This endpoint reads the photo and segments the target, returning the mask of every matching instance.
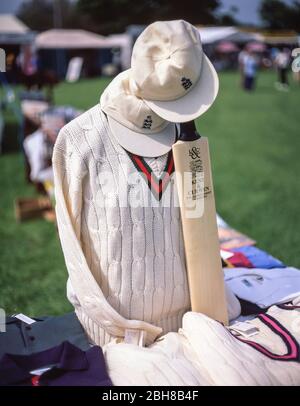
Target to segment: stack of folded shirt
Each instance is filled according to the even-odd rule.
[[[108,386],[112,384],[106,370],[105,362],[101,348],[96,346],[92,348],[74,312],[63,316],[53,317],[44,317],[31,319],[23,315],[7,318],[4,332],[0,332],[0,386],[75,386]]]
[[[187,312],[183,318],[183,328],[177,333],[169,333],[147,348],[143,348],[135,345],[110,343],[104,347],[104,352],[110,377],[115,385],[148,385],[152,386],[179,385],[283,385],[300,385],[300,308],[295,300],[294,306],[272,306],[267,313],[248,322],[247,328],[250,332],[249,337],[245,337],[232,330],[236,325],[228,328],[204,315],[199,313]]]
[[[270,269],[252,268],[224,268],[225,278],[225,282],[237,297],[244,300],[252,303],[256,305],[261,309],[265,309],[275,304],[286,303],[294,299],[300,295],[300,272],[297,268],[287,267],[285,268],[274,268]]]
[[[286,303],[296,297],[300,294],[300,271],[292,267],[287,267],[279,260],[262,250],[256,247],[248,245],[249,246],[233,247],[229,250],[221,250],[226,284],[239,299],[241,307],[241,315],[246,316],[266,312],[269,307],[275,304]]]
[[[226,259],[226,265],[229,267],[235,267],[258,268],[270,269],[273,268],[284,268],[285,266],[282,262],[264,251],[256,247],[252,246],[242,246],[244,247],[233,248],[229,250],[226,250],[227,254]]]

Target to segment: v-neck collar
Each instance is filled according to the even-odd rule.
[[[233,335],[232,332],[230,332],[236,339],[249,345],[255,349],[269,358],[274,360],[300,362],[300,348],[298,342],[294,336],[276,319],[269,314],[260,314],[256,317],[278,336],[280,337],[286,346],[287,350],[286,354],[277,354],[270,351],[262,345],[254,341],[244,339],[238,336]]]
[[[170,180],[170,176],[174,171],[174,163],[172,151],[171,149],[168,154],[167,161],[161,177],[157,177],[151,167],[147,163],[143,157],[139,156],[128,151],[126,151],[137,170],[145,175],[149,189],[150,189],[156,199],[159,201],[161,200],[163,192],[164,192]]]
[[[160,201],[163,193],[167,187],[171,176],[174,171],[174,161],[173,159],[172,148],[168,153],[167,161],[164,169],[162,177],[157,177],[151,167],[147,163],[143,157],[132,153],[128,151],[119,144],[116,140],[114,136],[109,127],[106,113],[101,110],[100,103],[98,106],[101,114],[105,117],[103,121],[107,131],[110,135],[112,144],[114,149],[118,154],[123,155],[123,154],[128,155],[137,170],[145,175],[149,189],[157,200]],[[175,143],[178,138],[179,130],[176,123],[175,128],[176,134]]]

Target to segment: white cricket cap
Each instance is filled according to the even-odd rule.
[[[213,103],[217,95],[219,85],[218,76],[212,64],[203,51],[199,32],[196,27],[183,20],[176,20],[172,21],[159,21],[148,26],[137,39],[133,48],[131,67],[130,92],[143,99],[148,106],[159,116],[171,122],[185,122],[193,120],[203,114]]]
[[[143,100],[130,92],[129,83],[131,71],[127,70],[116,76],[103,92],[100,99],[100,104],[101,108],[107,115],[109,125],[114,136],[121,146],[130,152],[146,157],[157,157],[169,152],[176,139],[176,129],[174,124],[166,121],[151,110]]]

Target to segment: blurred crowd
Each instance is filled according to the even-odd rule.
[[[51,195],[53,191],[53,176],[51,164],[52,150],[59,131],[65,124],[81,113],[70,106],[54,106],[52,87],[59,81],[55,78],[55,73],[44,70],[39,62],[39,57],[33,45],[25,45],[20,48],[19,54],[7,53],[6,75],[0,74],[0,84],[5,88],[7,104],[14,104],[14,91],[10,84],[22,83],[27,91],[20,98],[21,134],[20,139],[25,156],[27,177],[30,182],[34,183],[39,191],[46,192]],[[213,51],[211,58],[218,71],[228,68],[237,68],[240,75],[240,84],[243,89],[248,92],[254,91],[256,87],[256,82],[260,69],[274,69],[277,73],[277,79],[274,84],[276,89],[280,91],[289,91],[289,72],[292,60],[291,49],[285,46],[269,48],[264,43],[254,42],[247,43],[242,50],[235,43],[228,41],[222,41]],[[1,133],[3,133],[3,116],[1,112],[4,102],[0,106],[0,148],[1,146]],[[48,94],[41,97],[35,95],[45,88]],[[294,72],[294,79],[300,83],[300,74]]]
[[[41,89],[44,85],[52,86],[58,83],[58,79],[57,75],[53,70],[45,69],[40,62],[40,58],[33,44],[27,44],[20,47],[19,53],[14,52],[12,51],[7,53],[6,58],[6,78],[9,84],[23,84],[27,90],[34,88]]]
[[[275,82],[275,86],[278,90],[289,91],[289,86],[288,73],[291,62],[291,53],[290,49],[286,47],[276,48],[272,48],[267,56],[263,57],[255,52],[256,51],[247,46],[238,54],[238,61],[242,87],[247,91],[251,91],[255,89],[256,80],[259,68],[262,67],[269,68],[274,67],[277,72],[277,81]],[[299,81],[299,75],[295,75],[295,80]]]

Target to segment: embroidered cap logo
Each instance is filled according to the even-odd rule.
[[[182,76],[181,83],[185,90],[187,90],[192,86],[192,82],[189,78],[183,77]]]
[[[143,123],[143,127],[141,128],[147,129],[151,129],[152,123],[152,119],[151,115],[148,115],[144,121]]]

